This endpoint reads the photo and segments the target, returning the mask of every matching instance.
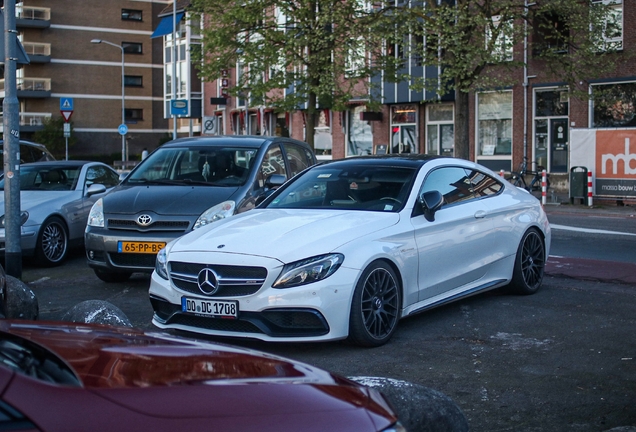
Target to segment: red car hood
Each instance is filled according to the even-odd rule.
[[[256,351],[219,344],[199,342],[162,333],[86,324],[0,320],[0,331],[26,338],[54,352],[71,366],[83,384],[83,388],[67,387],[60,393],[59,386],[39,385],[27,378],[18,378],[23,388],[14,392],[6,391],[5,398],[24,413],[46,417],[54,423],[60,420],[69,405],[84,404],[95,409],[103,405],[99,400],[159,421],[162,429],[168,428],[171,420],[181,419],[186,422],[223,420],[238,427],[245,422],[280,421],[284,424],[294,418],[301,424],[313,423],[333,426],[342,430],[367,430],[368,425],[382,429],[395,421],[392,411],[382,396],[374,390],[363,387],[346,379],[309,365]],[[85,419],[76,413],[71,416],[75,422],[90,424],[90,415]],[[105,423],[115,422],[112,417],[106,416]],[[325,430],[311,427],[305,430]]]
[[[304,382],[316,384],[333,384],[337,381],[331,374],[308,365],[259,352],[227,345],[200,342],[157,332],[146,332],[130,328],[80,324],[34,323],[23,321],[0,321],[0,330],[26,338],[43,346],[54,352],[68,363],[86,388],[120,388],[182,385],[220,382],[241,384],[277,380],[284,382]]]

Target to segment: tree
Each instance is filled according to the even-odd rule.
[[[516,84],[519,80],[511,72],[527,66],[530,57],[541,64],[547,74],[555,80],[566,83],[573,94],[587,96],[586,89],[579,89],[579,82],[604,73],[616,66],[615,62],[603,59],[618,47],[603,43],[611,29],[608,25],[612,20],[611,4],[589,0],[541,0],[531,3],[521,0],[436,0],[423,2],[420,7],[410,8],[409,25],[422,43],[415,49],[424,53],[423,64],[440,67],[440,76],[428,80],[420,79],[413,84],[414,88],[424,88],[435,91],[442,96],[454,90],[456,119],[455,132],[455,156],[469,159],[469,92],[484,89],[495,89]],[[521,48],[513,56],[513,47]]]
[[[397,79],[397,64],[394,56],[387,56],[383,49],[385,41],[396,36],[390,12],[393,8],[373,8],[362,0],[202,0],[193,0],[189,10],[206,17],[203,35],[203,47],[199,57],[201,61],[201,76],[210,81],[220,78],[222,70],[237,69],[237,86],[229,91],[232,96],[244,96],[252,107],[264,105],[281,112],[306,109],[306,140],[313,148],[313,141],[317,109],[345,110],[350,99],[365,99],[370,110],[378,106],[381,101],[374,99],[370,77],[382,73],[386,80]]]
[[[57,159],[64,159],[66,152],[66,138],[64,137],[63,126],[65,122],[63,117],[52,117],[44,121],[43,126],[44,128],[34,133],[34,141],[45,145]],[[68,146],[71,147],[76,141],[71,132],[71,137],[68,138]],[[71,131],[72,129],[72,122],[71,124]]]
[[[617,47],[603,44],[606,34],[611,31],[611,6],[608,1],[582,0],[537,0],[531,4],[526,0],[397,0],[369,4],[361,0],[219,0],[193,0],[191,10],[207,17],[200,56],[202,77],[211,81],[219,78],[223,69],[238,69],[237,86],[229,92],[234,96],[242,95],[251,100],[250,105],[266,105],[280,111],[306,110],[306,140],[313,146],[316,107],[345,110],[347,101],[356,98],[367,99],[367,109],[376,109],[380,103],[372,83],[408,80],[413,90],[427,89],[440,95],[455,94],[455,156],[469,159],[469,93],[481,89],[495,89],[515,84],[518,79],[511,72],[528,65],[529,56],[511,51],[528,43],[526,51],[557,81],[568,83],[571,93],[578,91],[578,82],[605,72],[616,63],[603,60]],[[438,76],[426,78],[409,76],[406,65],[414,56],[422,66],[434,66],[440,71]]]

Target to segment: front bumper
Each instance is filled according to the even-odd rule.
[[[342,267],[326,279],[315,283],[288,289],[277,289],[270,287],[280,273],[280,266],[277,271],[268,266],[269,271],[264,285],[255,293],[251,295],[231,297],[214,297],[218,300],[238,300],[238,319],[216,318],[181,312],[181,297],[211,299],[203,294],[197,295],[177,288],[170,282],[153,273],[149,290],[150,300],[154,310],[153,325],[163,329],[175,329],[208,335],[253,338],[265,341],[321,341],[343,339],[348,336],[350,308],[354,286],[358,276],[358,271]]]
[[[138,232],[132,231],[117,231],[115,232],[104,229],[90,227],[86,230],[84,238],[88,267],[105,270],[123,272],[140,272],[151,273],[154,269],[156,257],[156,253],[122,253],[118,251],[118,243],[121,241],[138,242],[161,242],[168,243],[183,233],[173,233],[156,235],[142,235]]]
[[[25,255],[32,255],[35,250],[37,243],[37,239],[39,231],[40,226],[39,225],[35,226],[21,226],[21,234],[20,244],[21,252]],[[4,228],[0,228],[0,254],[4,254],[6,247],[6,233]]]

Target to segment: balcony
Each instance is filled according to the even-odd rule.
[[[16,78],[17,96],[19,98],[49,98],[51,95],[51,78]],[[3,78],[0,82],[0,98],[5,98],[5,81]]]
[[[35,132],[41,130],[44,126],[44,122],[50,119],[53,113],[33,113],[19,112],[20,126],[20,132]],[[2,114],[0,114],[0,134],[4,132],[3,127],[4,127],[3,118]]]
[[[51,43],[45,43],[22,42],[24,48],[29,57],[31,63],[49,63],[51,58]]]
[[[15,8],[16,12],[16,28],[50,28],[50,8],[36,7],[26,6],[22,3],[18,3]]]

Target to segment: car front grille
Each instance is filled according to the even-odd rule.
[[[115,230],[128,230],[142,232],[185,232],[189,226],[189,221],[157,221],[147,226],[143,227],[137,224],[136,220],[114,219],[108,219],[108,228]]]
[[[204,294],[199,288],[197,281],[199,273],[203,268],[209,268],[213,270],[218,277],[218,289],[211,297],[231,297],[252,295],[258,291],[262,286],[267,276],[267,269],[262,267],[242,266],[212,265],[187,263],[181,262],[170,262],[170,277],[175,286],[181,290],[199,295]]]

